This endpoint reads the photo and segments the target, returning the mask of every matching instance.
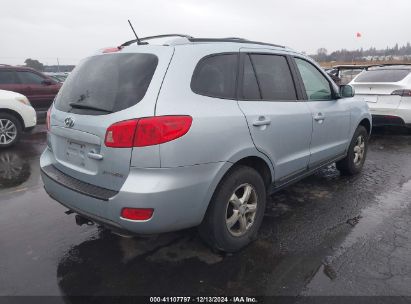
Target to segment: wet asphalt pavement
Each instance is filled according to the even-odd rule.
[[[332,295],[411,296],[411,136],[392,130],[378,130],[372,137],[363,173],[353,178],[344,177],[332,166],[274,195],[270,200],[264,221],[257,240],[241,252],[226,256],[211,251],[201,242],[194,229],[143,238],[122,238],[94,226],[76,226],[73,215],[65,215],[66,209],[48,197],[43,188],[40,176],[39,157],[45,146],[45,125],[37,127],[33,134],[28,135],[13,149],[0,151],[0,295],[207,295]]]

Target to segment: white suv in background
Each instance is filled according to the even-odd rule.
[[[393,125],[394,126],[406,126],[411,129],[411,65],[383,65],[381,66],[371,67],[365,70],[352,80],[350,84],[355,88],[356,96],[362,96],[369,106],[373,121],[373,126]]]
[[[36,113],[27,98],[21,94],[4,90],[0,90],[0,149],[9,147],[18,142],[22,132],[29,131],[35,127],[36,123]]]

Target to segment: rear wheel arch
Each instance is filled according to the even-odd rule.
[[[247,157],[233,164],[225,173],[215,189],[208,206],[202,222],[198,227],[200,236],[207,244],[216,249],[228,252],[233,252],[237,251],[255,239],[257,233],[262,221],[264,215],[267,195],[265,181],[262,173],[256,167],[264,165],[255,159]],[[229,233],[230,227],[227,227],[227,219],[232,217],[228,213],[230,203],[233,192],[235,193],[236,189],[245,185],[250,186],[256,193],[256,202],[259,206],[255,215],[251,221],[252,227],[242,235],[234,236]],[[241,213],[241,209],[237,210],[244,216],[248,213]]]
[[[259,157],[255,156],[250,156],[241,159],[235,163],[233,165],[228,171],[239,166],[245,166],[250,167],[256,170],[261,176],[263,178],[266,189],[268,189],[272,182],[272,174],[269,166],[265,160]]]
[[[238,168],[243,166],[250,167],[254,169],[261,175],[265,185],[267,192],[273,180],[274,172],[267,160],[262,157],[257,156],[248,154],[248,156],[244,156],[241,158],[235,158],[229,162],[218,172],[216,177],[211,186],[207,196],[204,201],[204,208],[201,213],[201,220],[203,221],[205,216],[207,212],[210,207],[210,203],[212,200],[218,188],[226,177]]]

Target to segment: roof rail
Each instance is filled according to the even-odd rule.
[[[263,42],[253,41],[242,38],[232,37],[228,37],[230,38],[189,38],[187,39],[191,42],[224,42],[243,43],[254,44],[272,46],[281,48],[285,48],[285,46],[274,44],[267,43]]]
[[[164,34],[162,35],[149,36],[141,38],[140,37],[139,41],[143,41],[153,39],[163,38],[172,37],[181,37],[189,39],[192,39],[193,37],[189,35],[181,34]],[[132,44],[133,43],[138,43],[138,41],[137,39],[133,39],[122,44],[121,46],[128,46]],[[147,44],[145,43],[139,43],[142,44]]]
[[[143,41],[148,40],[149,40],[153,39],[171,37],[182,37],[187,39],[191,42],[224,42],[243,43],[263,45],[277,47],[281,48],[285,48],[285,46],[274,44],[267,43],[263,42],[253,41],[242,38],[237,37],[219,38],[195,38],[189,35],[181,34],[166,34],[162,35],[158,35],[145,37],[138,39],[140,40],[134,39],[126,42],[121,45],[121,47],[128,46],[134,43],[146,44],[148,43]]]

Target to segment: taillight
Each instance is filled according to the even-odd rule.
[[[191,126],[192,122],[192,117],[188,116],[160,116],[158,117],[154,117],[144,118],[139,120],[138,126],[134,141],[134,146],[139,147],[161,144],[167,142],[174,140],[186,134],[189,130]]]
[[[121,217],[125,219],[134,220],[138,220],[142,221],[144,220],[148,220],[152,217],[154,210],[155,209],[149,208],[123,208],[121,211]]]
[[[125,121],[122,121],[114,124],[109,127],[106,132],[105,140],[105,144],[107,147],[124,148],[129,148],[133,146],[133,141],[135,133],[138,120],[129,120]]]
[[[160,144],[174,140],[186,134],[190,129],[192,122],[192,117],[188,116],[158,116],[154,117],[150,117],[133,120],[128,120],[113,124],[107,130],[105,138],[105,143],[107,147],[124,148],[150,146]]]
[[[403,90],[396,90],[391,93],[391,95],[397,95],[405,97],[411,97],[411,90],[407,89]]]
[[[47,131],[49,131],[50,130],[51,122],[50,120],[51,110],[52,107],[50,107],[47,112],[46,117],[46,121]]]

